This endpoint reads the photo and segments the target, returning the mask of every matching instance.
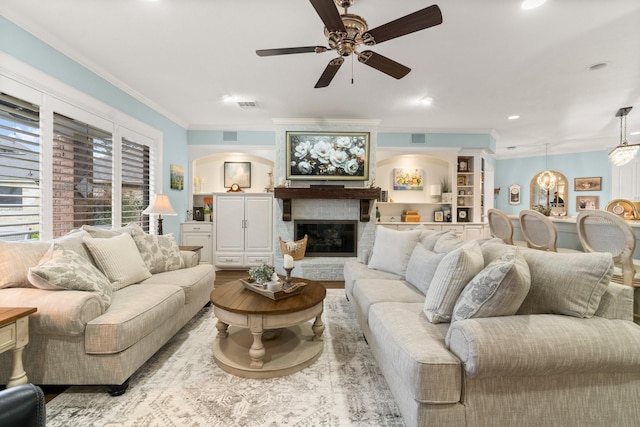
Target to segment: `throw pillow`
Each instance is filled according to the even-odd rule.
[[[424,294],[426,294],[433,277],[438,266],[446,254],[442,253],[438,254],[427,249],[420,243],[415,246],[415,247],[409,260],[406,271],[406,280]]]
[[[489,264],[469,282],[460,295],[454,307],[451,321],[456,321],[471,318],[479,318],[512,315],[516,313],[529,291],[531,280],[528,264],[517,247],[510,246],[509,250],[500,257]]]
[[[433,251],[435,245],[439,238],[451,231],[444,230],[446,231],[424,230],[420,237],[420,242],[427,250]]]
[[[471,279],[483,269],[484,261],[480,247],[476,241],[471,241],[445,255],[437,268],[427,292],[424,305],[424,312],[428,320],[433,323],[441,323],[450,321],[454,306],[461,292]]]
[[[137,232],[133,234],[133,238],[145,264],[150,273],[154,274],[184,268],[184,262],[180,253],[179,247],[173,235],[171,234],[160,236]]]
[[[587,318],[592,317],[597,309],[611,279],[613,268],[613,261],[610,253],[557,253],[525,248],[521,248],[523,255],[529,266],[531,277],[531,288],[517,314],[561,314],[578,317]]]
[[[104,273],[111,282],[114,290],[117,290],[150,277],[151,275],[144,262],[131,235],[123,233],[110,238],[97,238],[87,237],[83,240],[87,246],[100,270]]]
[[[377,227],[372,254],[368,264],[369,269],[375,269],[404,276],[405,274],[408,262],[421,234],[421,230],[415,230],[399,231],[383,227]]]
[[[101,307],[104,312],[110,306],[113,292],[110,281],[88,260],[74,251],[63,248],[57,244],[53,244],[50,249],[42,258],[37,266],[29,268],[28,277],[31,284],[40,289],[57,290],[65,289],[96,292],[99,296]]]
[[[444,234],[440,236],[434,244],[433,251],[439,253],[448,253],[460,247],[465,243],[463,239],[458,236],[454,231],[449,231]]]
[[[28,280],[27,276],[29,268],[37,265],[39,261],[52,244],[38,241],[26,242],[14,242],[0,241],[0,288],[17,287],[32,287]]]

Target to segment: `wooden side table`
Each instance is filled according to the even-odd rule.
[[[38,310],[35,308],[0,308],[0,353],[9,350],[13,352],[13,359],[11,375],[6,385],[7,389],[8,388],[27,383],[28,379],[23,366],[22,357],[23,348],[29,343],[28,322],[28,316]]]

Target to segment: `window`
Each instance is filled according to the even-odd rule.
[[[52,180],[53,202],[53,237],[61,236],[83,225],[102,226],[111,229],[112,219],[113,170],[113,147],[112,134],[98,128],[54,112],[53,129],[53,175]]]
[[[133,222],[139,223],[145,231],[149,231],[149,216],[141,213],[149,204],[150,198],[151,164],[151,155],[149,146],[137,143],[127,138],[122,138],[121,159],[122,180],[121,191],[121,206],[122,224],[127,224]]]
[[[32,238],[38,238],[40,223],[40,201],[41,197],[40,182],[40,144],[39,107],[4,93],[0,93],[0,240],[26,240]]]

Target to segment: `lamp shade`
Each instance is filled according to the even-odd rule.
[[[168,196],[164,194],[157,194],[154,199],[152,203],[144,210],[141,212],[144,214],[177,215],[175,211],[172,207],[169,200]]]

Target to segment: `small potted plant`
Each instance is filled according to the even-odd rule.
[[[249,273],[250,277],[257,283],[255,284],[260,284],[268,282],[274,272],[274,268],[264,263],[250,268]]]
[[[445,177],[441,180],[442,198],[442,203],[452,203],[452,196],[451,189],[449,185],[448,179],[449,178]]]

